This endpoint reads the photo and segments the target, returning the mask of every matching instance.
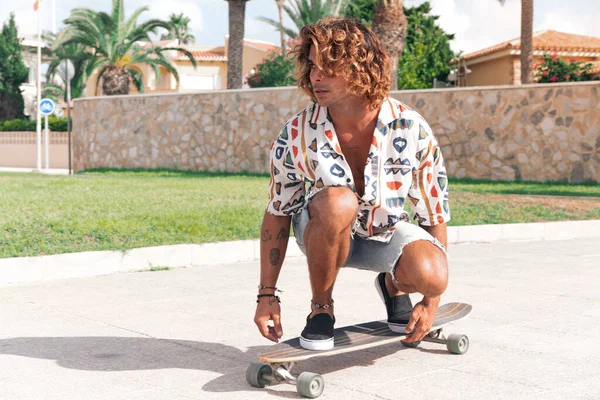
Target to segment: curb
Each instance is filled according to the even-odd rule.
[[[154,267],[183,267],[226,264],[257,261],[260,257],[260,240],[239,241],[214,243],[198,245],[188,244],[142,248],[120,251],[98,251],[34,257],[23,257],[0,259],[0,285],[4,285],[80,277],[98,276],[115,273],[149,270]],[[483,225],[448,227],[448,244],[475,243],[486,243],[506,241],[527,241],[560,240],[591,238],[600,238],[600,220],[590,220],[494,225]],[[291,240],[285,257],[298,257],[303,256],[295,241]]]

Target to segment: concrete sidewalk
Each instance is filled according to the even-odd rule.
[[[55,168],[45,169],[43,168],[39,170],[36,168],[26,168],[4,167],[0,167],[0,172],[21,173],[38,173],[52,175],[69,175],[69,169],[59,169]]]
[[[259,267],[257,261],[176,269],[157,272],[134,272],[0,287],[0,399],[116,399],[262,399],[299,398],[293,386],[283,384],[260,390],[249,387],[245,381],[245,370],[256,354],[270,346],[253,324]],[[462,301],[474,304],[472,315],[448,328],[448,333],[466,333],[472,342],[469,352],[462,356],[448,354],[442,346],[423,342],[418,350],[391,345],[353,353],[298,363],[293,372],[309,371],[323,374],[325,381],[324,399],[593,399],[600,398],[600,332],[597,327],[600,316],[600,248],[595,239],[577,240],[464,244],[450,246],[451,280],[443,301]],[[341,272],[335,290],[337,327],[386,316],[372,283],[375,273],[348,269]],[[309,308],[309,284],[304,258],[298,257],[287,260],[278,284],[282,289],[282,319],[285,339],[299,335]]]

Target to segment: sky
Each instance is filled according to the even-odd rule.
[[[498,0],[431,0],[432,13],[440,16],[438,23],[445,31],[456,35],[451,45],[454,51],[468,53],[506,41],[520,36],[520,0],[507,0],[503,7]],[[168,19],[170,13],[183,13],[191,19],[191,26],[198,45],[223,45],[228,29],[228,2],[224,0],[125,0],[126,14],[131,14],[136,8],[148,6],[150,10],[143,14],[141,20],[152,18]],[[600,37],[600,26],[597,22],[597,18],[600,14],[600,0],[535,0],[534,17],[534,31],[549,29],[571,33]],[[277,8],[274,0],[251,0],[246,3],[246,14],[245,37],[279,44],[279,34],[273,27],[256,19],[259,15],[277,20]],[[10,13],[14,11],[20,34],[34,34],[37,30],[37,18],[33,8],[34,0],[0,0],[0,22],[8,21]],[[56,19],[59,30],[72,8],[91,7],[97,11],[110,12],[112,0],[95,0],[92,7],[89,0],[54,0],[56,7]],[[52,30],[51,4],[53,0],[42,0],[42,25],[45,30]],[[405,0],[405,6],[420,5],[425,0]],[[286,25],[293,27],[290,19],[286,18]]]

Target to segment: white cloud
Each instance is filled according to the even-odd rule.
[[[33,34],[37,32],[37,17],[36,13],[33,9],[33,2],[21,2],[16,5],[8,2],[0,2],[0,17],[3,17],[0,21],[2,24],[8,21],[11,12],[15,13],[15,20],[20,34]]]
[[[451,44],[455,51],[461,50],[466,53],[482,49],[520,36],[520,0],[509,0],[502,7],[497,0],[431,0],[432,12],[440,16],[438,23],[446,32],[455,34],[455,39]],[[182,12],[191,18],[191,26],[199,44],[221,44],[228,31],[227,2],[223,0],[125,0],[127,15],[139,7],[150,6],[150,11],[142,15],[142,19],[154,18],[167,19],[169,14]],[[600,25],[596,21],[600,11],[600,2],[596,0],[571,0],[567,5],[565,1],[535,0],[535,20],[534,30],[550,29],[600,37]],[[277,20],[277,9],[273,0],[253,0],[246,3],[246,36],[276,43],[280,42],[278,32],[266,24],[257,22],[255,18],[260,14]],[[36,14],[33,10],[33,0],[0,0],[0,22],[6,22],[11,11],[15,12],[20,34],[36,32]],[[111,12],[111,0],[56,0],[58,22],[60,27],[72,8],[86,7],[99,11]],[[50,13],[46,12],[43,21],[44,29],[51,29]],[[409,7],[421,4],[425,0],[405,0],[405,5]],[[293,25],[289,20],[286,15],[286,25]],[[47,8],[51,0],[43,0]]]
[[[545,13],[539,26],[536,26],[536,30],[553,30],[576,34],[600,37],[600,24],[598,24],[598,13],[577,13],[577,11],[584,11],[578,8],[560,8]]]
[[[520,32],[520,2],[509,1],[503,6],[496,0],[464,0],[459,3],[455,0],[432,0],[432,13],[440,16],[438,23],[446,32],[455,34],[455,38],[451,45],[453,50],[467,53],[479,50],[519,36]]]
[[[194,31],[201,32],[204,28],[203,12],[199,5],[195,1],[183,0],[171,0],[167,1],[163,0],[154,0],[148,4],[149,10],[147,13],[143,14],[147,19],[154,18],[168,20],[170,14],[173,13],[177,14],[182,13],[190,19],[190,28]]]

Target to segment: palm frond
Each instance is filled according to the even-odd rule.
[[[137,69],[133,68],[127,68],[127,70],[130,74],[133,79],[134,84],[139,93],[144,93],[145,89],[142,74]]]
[[[122,0],[113,0],[112,19],[114,22],[116,26],[122,26],[125,18],[124,5],[124,1]]]
[[[164,47],[166,48],[161,48],[160,52],[162,56],[162,51],[167,51],[172,50],[177,51],[184,54],[191,62],[192,64],[195,68],[197,67],[197,63],[192,53],[186,49],[181,47]]]
[[[149,7],[141,7],[134,11],[132,15],[126,23],[119,27],[119,40],[123,40],[129,36],[136,28],[137,21],[142,13],[149,10]]]
[[[292,38],[298,36],[299,32],[293,30],[285,27],[278,22],[272,19],[265,17],[257,17],[256,19],[260,21],[264,22],[272,26],[277,30],[281,32],[283,32],[287,35]]]

